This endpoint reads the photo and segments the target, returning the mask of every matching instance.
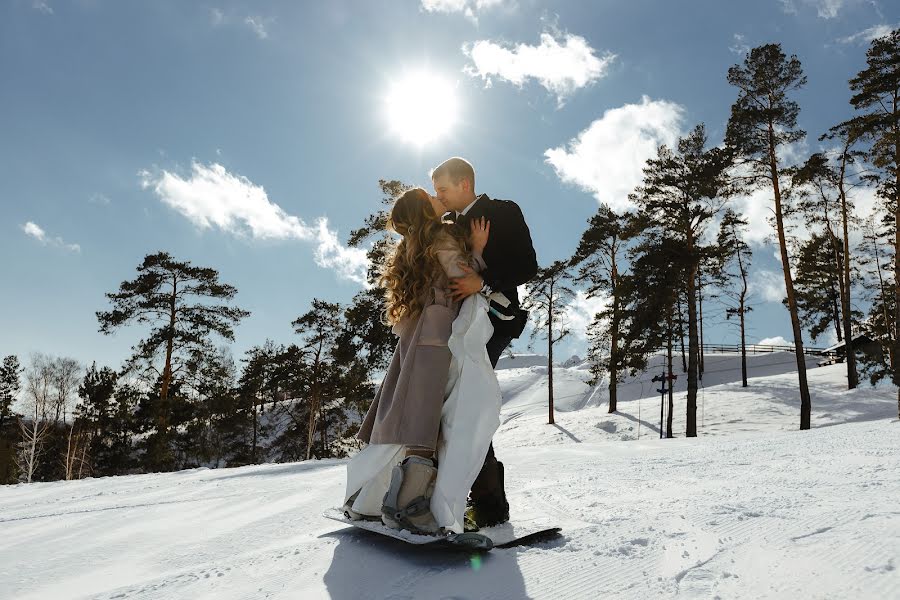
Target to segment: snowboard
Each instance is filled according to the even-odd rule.
[[[407,531],[388,528],[379,521],[351,520],[345,516],[341,509],[334,508],[326,511],[322,516],[335,521],[403,541],[410,544],[438,548],[447,548],[471,551],[489,551],[494,548],[506,548],[535,543],[556,537],[561,531],[560,527],[549,526],[546,520],[536,517],[525,518],[491,527],[481,528],[478,532],[452,533],[438,536],[420,535]]]

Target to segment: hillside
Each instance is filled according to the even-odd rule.
[[[535,547],[493,551],[481,559],[415,549],[321,519],[322,510],[339,502],[343,489],[344,461],[335,460],[0,487],[0,598],[542,598],[778,598],[831,597],[888,598],[900,585],[900,513],[895,506],[900,489],[900,445],[893,387],[842,391],[843,364],[809,370],[813,401],[813,431],[800,432],[794,373],[785,372],[754,378],[747,390],[734,383],[705,384],[700,438],[683,439],[683,394],[676,396],[675,440],[658,440],[659,399],[634,392],[614,416],[607,413],[601,390],[594,393],[582,383],[586,373],[577,367],[555,371],[560,399],[556,427],[546,425],[546,368],[539,363],[499,371],[506,399],[495,446],[506,465],[511,512],[546,512],[565,530],[562,538]],[[640,390],[640,377],[628,385]]]

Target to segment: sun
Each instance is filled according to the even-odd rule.
[[[385,99],[385,105],[388,123],[392,134],[404,141],[420,146],[435,141],[448,133],[456,123],[458,115],[458,103],[454,86],[447,80],[424,71],[407,74],[392,84]]]

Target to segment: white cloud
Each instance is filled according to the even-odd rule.
[[[210,22],[213,27],[218,27],[227,25],[232,26],[244,26],[249,28],[259,39],[264,40],[269,37],[268,26],[276,20],[271,17],[264,17],[256,15],[249,15],[243,16],[232,13],[227,13],[220,9],[213,7],[210,11]]]
[[[864,43],[868,43],[876,39],[890,34],[897,26],[893,27],[885,24],[879,24],[846,37],[840,38],[836,41],[843,44]]]
[[[251,182],[248,178],[230,173],[220,164],[203,165],[194,161],[189,178],[164,170],[156,174],[145,171],[139,173],[143,189],[152,189],[161,201],[202,229],[216,228],[224,232],[241,237],[268,240],[284,240],[295,239],[316,243],[314,255],[315,261],[321,267],[336,270],[340,277],[364,284],[368,263],[363,249],[344,247],[338,240],[336,233],[329,229],[326,218],[319,218],[313,226],[299,218],[288,214],[278,205],[270,201],[264,188]]]
[[[783,272],[779,271],[763,270],[752,270],[748,287],[748,292],[753,295],[762,297],[763,301],[776,303],[780,304],[786,296]]]
[[[587,329],[597,313],[601,311],[609,305],[610,301],[609,297],[605,296],[601,297],[588,297],[586,293],[582,290],[576,290],[576,296],[566,307],[566,320],[573,335],[580,340],[587,340]]]
[[[244,20],[244,24],[250,27],[257,36],[261,39],[268,39],[268,33],[266,29],[266,24],[268,20],[258,16],[247,16]]]
[[[613,209],[621,211],[633,207],[627,196],[642,180],[642,169],[648,159],[656,156],[658,145],[665,144],[672,148],[681,133],[684,108],[675,103],[663,100],[652,100],[644,95],[640,104],[628,104],[606,111],[603,116],[563,146],[545,150],[546,162],[550,164],[563,182],[574,184],[593,194],[599,202],[609,204]]]
[[[733,35],[734,43],[729,47],[729,51],[742,57],[746,55],[751,50],[750,46],[746,44],[745,37],[741,34],[736,33]]]
[[[748,228],[745,242],[759,246],[771,242],[776,243],[774,226],[770,220],[774,215],[774,193],[770,184],[764,184],[761,188],[754,190],[746,195],[738,195],[732,200],[736,210],[748,220]],[[807,140],[805,138],[797,142],[790,144],[784,144],[778,147],[777,154],[780,168],[802,164],[810,154]],[[804,239],[810,237],[804,225],[800,222],[799,229],[793,233]],[[747,174],[747,169],[739,170],[737,174]],[[782,182],[782,189],[786,188],[788,182],[786,180]]]
[[[798,14],[798,3],[808,8],[816,10],[817,16],[823,19],[831,19],[836,18],[841,11],[849,4],[854,3],[858,3],[867,0],[779,0],[782,6],[783,13],[792,14]]]
[[[787,340],[782,336],[771,337],[765,338],[756,343],[757,345],[764,346],[793,346],[793,342]]]
[[[88,201],[93,204],[106,205],[110,205],[111,201],[108,197],[101,193],[94,193],[89,197]]]
[[[45,14],[50,15],[54,14],[54,10],[43,0],[34,0],[32,4],[33,8]]]
[[[421,0],[422,8],[429,12],[451,13],[458,12],[463,12],[470,3],[469,0]]]
[[[421,0],[421,6],[425,11],[433,13],[442,13],[446,14],[461,13],[476,24],[477,22],[477,13],[486,10],[497,7],[505,3],[509,4],[508,0]]]
[[[23,227],[22,225],[22,230],[28,235],[43,243],[46,241],[46,235],[44,231],[41,227],[34,223],[29,221]]]
[[[23,232],[45,246],[51,246],[61,248],[70,252],[80,253],[81,249],[79,245],[66,243],[61,237],[51,237],[46,234],[45,230],[33,222],[29,221],[20,227]]]
[[[474,65],[468,65],[463,69],[469,75],[482,78],[489,87],[493,76],[521,87],[527,80],[533,79],[550,92],[556,95],[560,105],[575,91],[589,85],[605,76],[616,56],[608,51],[598,58],[595,51],[583,37],[570,34],[559,34],[558,39],[550,32],[541,33],[540,45],[532,46],[523,43],[509,49],[493,41],[483,40],[464,46],[463,51],[472,61]]]
[[[844,0],[803,0],[808,4],[812,4],[817,10],[819,17],[827,19],[835,18],[838,14],[844,4]]]
[[[769,219],[773,214],[773,191],[769,188],[760,188],[747,195],[739,196],[733,199],[734,209],[748,221],[747,229],[744,242],[756,246],[761,246],[773,241],[774,231]]]

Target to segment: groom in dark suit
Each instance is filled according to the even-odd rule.
[[[489,227],[489,237],[482,254],[487,267],[479,274],[469,270],[466,276],[454,279],[450,284],[455,299],[460,300],[479,292],[490,299],[490,319],[495,330],[486,347],[491,364],[495,367],[502,353],[514,339],[521,335],[527,320],[527,313],[521,309],[517,288],[533,278],[538,268],[530,233],[519,206],[513,201],[492,199],[485,194],[475,195],[475,174],[472,165],[462,158],[455,157],[447,160],[433,170],[431,175],[437,199],[445,206],[451,219],[468,231],[473,224],[477,227]],[[491,443],[483,466],[471,489],[469,500],[471,517],[480,528],[509,521],[509,507],[505,496],[503,463],[497,460]]]

